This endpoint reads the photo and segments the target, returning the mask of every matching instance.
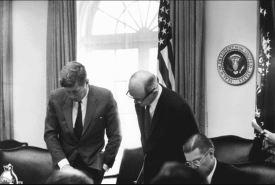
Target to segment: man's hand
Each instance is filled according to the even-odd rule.
[[[68,171],[66,172],[70,171],[74,171],[76,169],[74,168],[68,164],[64,166],[59,170],[62,171]]]
[[[269,142],[270,143],[268,144],[275,145],[275,133],[273,133],[267,130],[264,130],[263,133],[265,137],[265,140]]]
[[[108,165],[104,164],[103,165],[103,169],[106,173],[109,169]]]

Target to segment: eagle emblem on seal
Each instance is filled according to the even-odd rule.
[[[233,44],[224,48],[220,53],[218,57],[218,63],[217,65],[219,74],[223,80],[227,83],[231,85],[240,85],[245,83],[250,79],[253,74],[254,70],[254,60],[252,55],[250,51],[245,47],[241,45],[237,44]]]

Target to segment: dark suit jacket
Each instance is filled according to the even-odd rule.
[[[256,181],[255,177],[251,175],[246,172],[242,171],[239,169],[231,165],[219,162],[217,162],[217,166],[213,176],[211,184],[254,184]]]
[[[63,87],[52,93],[49,99],[45,124],[45,129],[44,138],[48,148],[52,155],[54,164],[56,164],[62,159],[67,158],[70,162],[74,161],[77,155],[79,154],[84,162],[89,167],[95,169],[102,170],[103,163],[107,164],[110,167],[112,167],[120,145],[121,141],[120,123],[117,110],[117,105],[111,92],[105,89],[93,86],[89,86],[89,90],[86,115],[81,139],[79,141],[74,134],[72,119],[72,112],[73,102],[67,95]],[[105,145],[104,136],[106,130],[108,141],[104,154],[102,151]]]
[[[168,89],[163,87],[163,90],[156,108],[152,121],[151,126],[150,135],[148,139],[145,138],[144,123],[144,119],[145,109],[136,104],[137,115],[141,133],[141,139],[142,143],[143,151],[145,155],[144,168],[144,182],[149,183],[157,174],[161,168],[164,163],[168,161],[174,161],[185,162],[185,157],[182,148],[183,144],[187,141],[188,138],[198,132],[198,128],[195,119],[191,110],[187,103],[177,94],[173,92]]]

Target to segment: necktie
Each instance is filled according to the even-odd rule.
[[[78,111],[76,120],[75,125],[74,132],[77,138],[80,139],[82,134],[83,129],[82,116],[82,112],[81,103],[83,102],[79,101],[81,102],[78,102]]]
[[[144,122],[145,126],[144,124],[145,131],[145,135],[146,139],[148,139],[151,129],[151,119],[150,110],[150,106],[147,106],[145,109],[145,118]]]

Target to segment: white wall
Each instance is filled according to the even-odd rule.
[[[241,86],[237,86],[237,87],[229,85],[222,80],[217,71],[217,58],[221,50],[226,46],[232,44],[241,44],[247,47],[252,53],[255,60],[256,58],[256,44],[257,22],[257,1],[206,1],[206,30],[205,35],[206,43],[205,47],[206,61],[207,88],[208,130],[208,136],[211,137],[231,134],[241,136],[247,138],[254,138],[253,131],[250,125],[254,115],[256,90],[256,72],[249,82]]]
[[[47,11],[48,1],[13,1],[13,42],[14,82],[14,125],[15,139],[29,143],[29,145],[38,146],[44,148],[45,144],[43,140],[44,123],[46,108],[46,45]]]
[[[237,87],[231,86],[225,83],[220,77],[217,71],[217,58],[220,51],[226,46],[230,44],[237,43],[244,45],[253,53],[254,58],[256,58],[257,1],[214,1],[206,1],[206,28],[205,35],[206,43],[205,50],[206,54],[208,119],[208,136],[212,137],[221,135],[232,134],[248,138],[253,138],[253,131],[250,126],[250,122],[254,115],[256,80],[256,74],[247,84]],[[15,139],[27,142],[31,145],[45,148],[43,139],[44,121],[46,110],[46,51],[47,1],[13,1],[13,29],[14,41],[13,45],[14,69],[14,115]]]

